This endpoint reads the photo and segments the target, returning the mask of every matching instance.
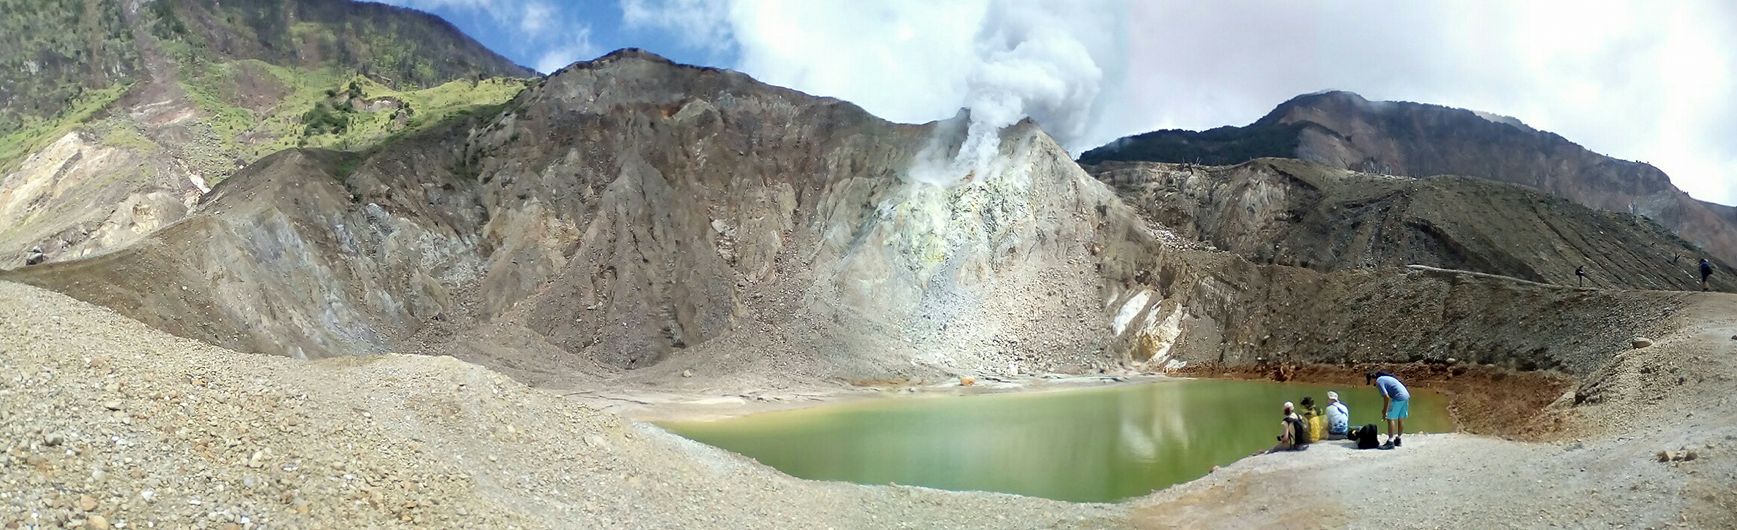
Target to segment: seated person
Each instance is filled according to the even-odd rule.
[[[1332,440],[1346,439],[1349,434],[1349,416],[1348,407],[1339,399],[1339,395],[1334,391],[1327,394],[1328,403],[1325,413],[1327,424],[1327,439]]]
[[[1303,449],[1306,445],[1299,441],[1301,433],[1306,433],[1307,426],[1303,419],[1295,413],[1294,406],[1291,402],[1284,402],[1283,407],[1283,415],[1281,423],[1281,431],[1277,438],[1277,444],[1272,448],[1260,454]]]
[[[1297,438],[1299,443],[1312,443],[1326,438],[1326,423],[1322,410],[1316,407],[1312,396],[1305,396],[1300,402],[1298,412],[1308,430]]]

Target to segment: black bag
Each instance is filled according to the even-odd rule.
[[[1373,449],[1379,447],[1378,436],[1378,430],[1375,424],[1366,424],[1354,432],[1352,437],[1356,442],[1358,449]]]
[[[1292,443],[1299,448],[1304,444],[1308,443],[1308,426],[1301,418],[1288,417],[1283,420],[1291,426],[1293,437]]]

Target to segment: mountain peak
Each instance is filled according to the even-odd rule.
[[[1309,116],[1325,113],[1336,114],[1372,114],[1394,109],[1400,104],[1395,102],[1370,100],[1354,92],[1339,90],[1325,90],[1296,96],[1278,105],[1256,123],[1288,123],[1307,120]]]
[[[1696,201],[1670,183],[1669,177],[1653,166],[1600,155],[1550,132],[1537,130],[1512,117],[1424,103],[1370,100],[1349,91],[1325,91],[1292,97],[1251,125],[1200,131],[1157,131],[1120,139],[1081,155],[1080,162],[1088,164],[1113,161],[1142,161],[1228,165],[1262,157],[1294,158],[1351,170],[1417,177],[1444,175],[1476,176],[1526,187],[1599,209],[1648,216],[1726,260],[1737,261],[1737,218],[1728,207]]]
[[[566,72],[591,69],[620,64],[642,63],[650,65],[702,71],[711,71],[718,72],[725,71],[717,68],[680,63],[651,51],[640,48],[629,47],[615,50],[593,59],[578,61],[568,65],[548,74],[551,78],[560,76]]]

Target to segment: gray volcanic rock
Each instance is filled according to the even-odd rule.
[[[1089,170],[1160,226],[1260,263],[1276,263],[1324,270],[1421,265],[1498,274],[1533,281],[1581,286],[1575,269],[1585,266],[1585,286],[1673,290],[1698,289],[1696,248],[1648,218],[1596,210],[1517,186],[1468,177],[1409,178],[1362,173],[1290,159],[1261,159],[1232,166],[1204,166],[1143,162],[1099,164]],[[1718,290],[1737,290],[1726,274],[1712,278]]]
[[[1218,252],[1149,221],[1108,186],[1088,174],[1036,126],[1024,122],[1001,132],[998,156],[979,168],[954,164],[967,117],[923,125],[890,124],[843,102],[764,85],[738,73],[679,65],[629,49],[563,70],[522,93],[504,109],[356,154],[294,149],[264,158],[215,187],[187,218],[108,255],[0,272],[0,278],[51,288],[176,334],[237,350],[313,358],[390,351],[453,354],[543,386],[602,376],[621,382],[726,381],[732,386],[976,374],[1086,373],[1207,362],[1465,359],[1472,362],[1587,373],[1636,335],[1651,335],[1681,293],[1595,292],[1437,269],[1357,268],[1318,270],[1260,260],[1260,254]],[[1226,237],[1252,243],[1286,234],[1238,220]]]
[[[1405,102],[1370,101],[1350,92],[1325,92],[1294,97],[1250,126],[1226,127],[1199,132],[1167,130],[1127,137],[1082,154],[1080,162],[1090,164],[1112,161],[1143,161],[1231,165],[1262,157],[1295,158],[1345,169],[1406,176],[1465,175],[1521,185],[1595,208],[1646,215],[1726,262],[1737,262],[1737,209],[1694,199],[1671,184],[1668,176],[1652,165],[1616,159],[1595,153],[1552,133],[1533,129],[1511,118],[1440,106]]]
[[[440,351],[487,359],[525,378],[646,367],[676,353],[723,337],[804,360],[803,373],[833,373],[836,364],[908,371],[914,359],[934,370],[1006,369],[1019,356],[995,354],[991,342],[1005,338],[1053,348],[1044,357],[1078,369],[1103,364],[1099,287],[1103,283],[1088,255],[1107,231],[1137,220],[1034,125],[1008,128],[997,164],[934,184],[909,180],[913,166],[944,163],[963,139],[962,120],[922,126],[890,124],[845,103],[760,84],[739,73],[677,65],[632,49],[558,72],[525,92],[504,113],[392,144],[366,156],[297,149],[265,158],[214,189],[187,220],[109,256],[14,271],[12,277],[69,292],[175,333],[241,350],[316,357],[388,350]],[[1061,343],[1059,336],[1098,337]]]

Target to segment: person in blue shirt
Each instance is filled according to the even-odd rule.
[[[1380,448],[1385,449],[1400,447],[1403,433],[1403,420],[1408,417],[1410,396],[1408,390],[1392,373],[1382,370],[1366,374],[1366,381],[1376,387],[1384,400],[1383,417],[1387,420],[1388,430],[1388,440]]]
[[[1329,391],[1327,395],[1328,403],[1325,414],[1327,422],[1327,438],[1331,440],[1345,439],[1349,433],[1349,415],[1348,408],[1339,398],[1338,393]]]

